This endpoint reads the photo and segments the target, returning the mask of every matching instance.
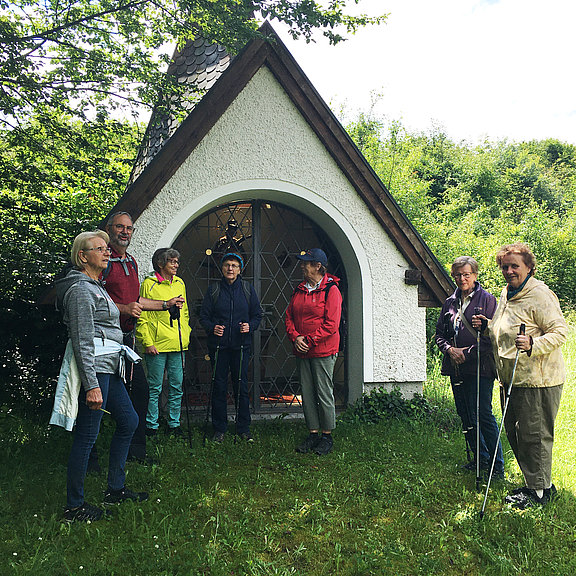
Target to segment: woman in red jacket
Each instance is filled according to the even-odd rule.
[[[303,409],[307,426],[310,432],[309,436],[295,449],[299,452],[304,453],[312,451],[320,455],[328,454],[333,448],[332,431],[335,427],[335,405],[333,391],[333,373],[338,353],[340,340],[339,329],[342,305],[342,297],[338,287],[339,278],[327,273],[327,255],[320,249],[316,248],[305,251],[298,256],[304,279],[295,290],[288,307],[285,321],[288,335],[294,346],[294,353],[297,358],[302,394]]]

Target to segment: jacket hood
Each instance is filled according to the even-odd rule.
[[[66,293],[71,286],[79,282],[86,282],[97,283],[79,270],[74,268],[69,271],[65,277],[55,281],[55,286],[57,298],[57,308],[62,310],[62,302]]]
[[[319,286],[318,290],[323,290],[328,283],[333,283],[339,286],[340,278],[330,273],[326,273],[322,279]],[[306,281],[301,281],[297,288],[299,290],[308,291],[306,287]]]

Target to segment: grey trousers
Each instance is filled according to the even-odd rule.
[[[551,484],[552,460],[552,453],[554,437],[554,423],[559,408],[563,385],[553,387],[539,388],[530,388],[512,387],[509,404],[504,423],[508,439],[525,479],[527,487],[537,490],[549,488]],[[502,392],[501,400],[505,399]]]
[[[337,354],[327,357],[298,359],[299,374],[302,391],[303,408],[306,424],[309,430],[316,430],[331,431],[336,427],[335,404],[333,392],[333,375]]]

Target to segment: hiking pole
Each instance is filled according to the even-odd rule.
[[[214,361],[211,381],[207,403],[206,414],[204,427],[203,442],[203,446],[206,443],[211,403],[215,380],[219,351],[220,347],[220,343],[218,343],[214,356]]]
[[[185,402],[187,426],[189,444],[189,448],[192,449],[192,444],[190,420],[189,409],[189,401],[185,373],[185,362],[182,339],[180,316],[180,310],[175,304],[169,309],[170,315],[170,322],[172,326],[173,318],[177,320],[181,361],[182,367],[182,375],[183,391],[185,398]]]
[[[480,519],[484,518],[484,514],[488,496],[491,480],[497,454],[497,449],[499,444],[502,431],[504,426],[505,418],[508,407],[518,361],[520,352],[520,349],[517,349],[510,382],[505,394],[505,399],[501,422],[498,435],[496,440],[494,452],[489,473],[485,495],[482,507],[480,513]],[[521,323],[518,335],[525,335],[525,324]]]
[[[468,434],[471,429],[469,425],[471,420],[468,400],[461,390],[462,380],[459,367],[454,361],[451,361],[454,371],[454,377],[451,381],[453,393],[457,411],[459,406],[464,408],[466,419],[466,423],[459,413],[462,423],[462,430],[465,440],[465,445],[467,462],[471,462],[471,444]],[[452,321],[450,312],[446,312],[444,316],[444,329],[446,336],[453,347],[456,347],[456,333]]]
[[[238,421],[239,409],[240,393],[240,389],[242,382],[242,370],[244,347],[244,340],[245,334],[241,333],[240,336],[241,341],[240,354],[237,385],[236,395],[235,402],[235,433],[234,442],[236,442],[239,435],[238,432]],[[240,324],[242,325],[242,321]]]
[[[481,332],[479,327],[476,334],[477,352],[477,367],[476,390],[476,491],[480,493],[480,485],[481,481],[480,472],[480,418],[479,414],[480,410],[480,362],[481,358],[480,345],[480,340]],[[474,307],[474,315],[480,314],[482,308],[478,307]]]

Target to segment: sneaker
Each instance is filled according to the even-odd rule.
[[[557,493],[556,487],[552,484],[550,488],[544,489],[542,497],[538,497],[535,490],[525,487],[520,491],[516,491],[505,497],[505,502],[510,504],[514,507],[523,510],[536,505],[545,506],[556,497]]]
[[[254,443],[254,439],[250,433],[251,432],[246,432],[239,434],[240,439],[248,443]]]
[[[315,433],[310,433],[308,437],[296,448],[296,452],[303,453],[307,453],[313,450],[319,442],[320,440],[319,436]]]
[[[215,432],[212,438],[212,441],[216,443],[221,443],[224,441],[225,437],[225,433],[223,432]]]
[[[109,505],[114,504],[118,504],[128,500],[135,501],[143,501],[147,500],[149,496],[147,492],[135,492],[126,487],[122,489],[116,491],[112,490],[108,490],[105,494],[104,499],[104,504]]]
[[[498,480],[503,480],[505,479],[505,475],[504,470],[493,470],[491,477],[491,481]],[[484,470],[484,476],[486,480],[488,479],[489,471],[490,470]]]
[[[331,434],[327,435],[323,434],[321,438],[317,444],[314,448],[314,452],[318,455],[326,455],[330,453],[333,449],[333,440]]]
[[[127,462],[133,462],[141,465],[145,467],[151,466],[159,464],[159,461],[151,456],[147,455],[143,457],[139,457],[131,455],[127,456]]]
[[[87,503],[83,503],[80,507],[65,509],[63,521],[68,523],[79,522],[91,522],[100,520],[103,516],[107,514],[105,510],[102,509]]]
[[[180,438],[184,436],[182,429],[178,426],[179,427],[169,428],[168,432],[169,436],[173,437]]]

